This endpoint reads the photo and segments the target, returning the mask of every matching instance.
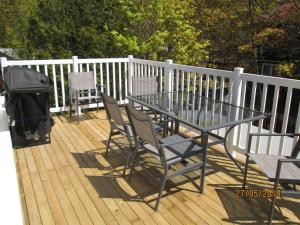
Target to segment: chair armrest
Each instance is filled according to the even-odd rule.
[[[283,163],[291,163],[300,162],[300,159],[290,158],[292,159],[279,159],[278,162]]]
[[[300,133],[250,133],[249,135],[248,146],[247,150],[247,154],[250,153],[251,148],[252,138],[254,136],[259,137],[263,137],[263,136],[267,137],[276,136],[300,136]]]
[[[279,183],[281,168],[283,163],[292,163],[299,162],[300,164],[300,159],[297,159],[293,158],[291,159],[279,159],[277,165],[275,179],[275,186]]]
[[[250,133],[249,136],[300,136],[300,133]]]
[[[186,138],[185,140],[177,141],[172,142],[167,144],[161,144],[161,147],[165,147],[177,144],[186,142],[190,142],[194,139],[190,138]]]

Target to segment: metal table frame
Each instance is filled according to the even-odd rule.
[[[243,110],[247,109],[254,113],[258,113],[260,115],[252,117],[233,121],[208,127],[202,127],[196,124],[190,122],[171,113],[165,110],[151,104],[142,101],[137,98],[144,97],[148,97],[152,96],[153,97],[157,96],[161,94],[176,94],[176,92],[162,92],[154,94],[149,95],[145,95],[127,96],[127,98],[131,104],[137,103],[159,113],[163,114],[168,117],[174,119],[175,123],[175,131],[178,132],[180,123],[184,124],[195,129],[200,131],[201,135],[194,138],[201,139],[201,143],[203,147],[204,160],[203,164],[203,168],[201,172],[201,182],[205,175],[206,157],[207,147],[209,147],[218,144],[223,143],[225,151],[228,156],[235,164],[241,171],[243,173],[245,173],[243,169],[237,161],[231,154],[227,148],[227,139],[230,132],[233,128],[244,123],[258,121],[256,120],[264,119],[268,118],[270,115],[253,110],[244,107],[235,106],[229,103],[224,102],[220,102],[220,101],[207,98],[206,97],[188,93],[190,95],[198,96],[207,100],[228,105],[229,106],[238,108]],[[212,131],[221,128],[228,128],[226,132],[224,138],[216,134],[212,133]],[[208,144],[208,138],[210,135],[218,140]],[[203,190],[200,191],[203,192]]]

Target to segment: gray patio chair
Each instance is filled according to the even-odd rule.
[[[142,76],[144,77],[132,77],[132,96],[141,95],[147,95],[156,94],[160,91],[159,86],[158,77],[154,76],[149,76],[151,77]],[[135,108],[138,109],[142,110],[143,112],[148,114],[154,117],[155,120],[164,120],[165,122],[169,121],[171,123],[171,127],[167,126],[171,132],[174,126],[174,121],[170,118],[168,118],[160,114],[159,114],[155,111],[146,107],[139,105],[134,105]]]
[[[106,94],[101,92],[100,95],[104,105],[108,119],[110,123],[110,132],[108,141],[106,146],[105,157],[107,158],[108,154],[109,146],[111,142],[112,136],[118,135],[120,134],[124,135],[127,139],[129,143],[129,151],[127,159],[124,165],[123,175],[125,175],[129,162],[132,152],[132,143],[133,135],[132,130],[129,123],[126,121],[124,121],[120,108],[117,102],[113,97],[109,96]],[[163,130],[162,124],[156,123],[154,124],[153,125],[154,129],[158,131]]]
[[[203,169],[205,164],[203,163],[207,154],[198,143],[192,139],[176,134],[163,138],[159,138],[152,125],[152,120],[148,115],[129,106],[126,106],[128,117],[132,127],[135,141],[135,150],[131,160],[130,179],[134,169],[135,162],[139,163],[139,160],[136,160],[143,152],[152,153],[158,158],[163,168],[163,176],[161,180],[161,184],[157,199],[155,206],[155,210],[158,209],[166,181],[172,177],[186,173],[196,169]],[[173,165],[182,161],[185,160],[182,168],[174,171],[171,170]],[[200,155],[200,161],[196,162],[192,161],[188,163],[187,159],[196,155]],[[200,190],[204,184],[204,179],[201,179]]]
[[[158,92],[159,90],[159,86],[157,81],[157,77],[153,76],[149,77],[137,77],[133,76],[131,80],[132,80],[132,91],[131,95],[133,96],[140,95],[145,95],[154,94]],[[150,114],[153,114],[156,119],[157,117],[156,112],[150,109],[144,107],[140,105],[135,105],[134,107],[143,111]]]
[[[273,189],[273,194],[278,190],[278,186],[280,185],[284,188],[281,192],[281,196],[300,196],[300,192],[295,186],[300,184],[300,137],[296,144],[293,148],[291,156],[280,156],[274,155],[256,154],[250,153],[252,138],[254,136],[300,136],[300,134],[250,134],[248,145],[248,148],[246,156],[246,161],[244,177],[243,186],[244,190],[246,186],[248,165],[249,165],[250,161],[256,163],[260,168],[263,173],[267,176],[269,181],[274,182]],[[274,211],[274,207],[276,198],[275,194],[272,195],[269,212],[268,224],[272,224],[272,219]]]
[[[79,120],[79,105],[91,103],[96,103],[97,105],[97,113],[98,111],[99,102],[101,98],[99,94],[99,85],[97,85],[93,72],[72,72],[70,73],[69,74],[69,79],[70,101],[70,116],[72,116],[72,105],[76,105],[77,117],[77,123]]]

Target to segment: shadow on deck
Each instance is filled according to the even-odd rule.
[[[153,211],[159,185],[149,178],[142,168],[137,168],[130,182],[122,176],[124,162],[129,148],[125,138],[116,138],[111,146],[108,158],[104,157],[105,147],[109,129],[109,124],[103,111],[95,112],[91,111],[85,114],[78,125],[75,117],[61,116],[55,116],[56,123],[51,134],[51,144],[15,150],[15,155],[17,163],[25,221],[28,224],[144,224],[260,224],[266,223],[270,200],[266,198],[237,198],[235,193],[241,186],[243,176],[233,163],[227,158],[222,149],[209,149],[205,190],[204,194],[200,194],[198,189],[200,172],[195,171],[183,176],[175,177],[168,183],[158,212]],[[278,199],[274,217],[274,223],[287,224],[293,224],[300,223],[299,217],[300,211],[299,200],[291,199]],[[249,171],[249,183],[251,188],[272,188],[257,168],[252,167]],[[160,173],[159,164],[150,156],[145,156],[144,161],[145,165],[159,177]]]

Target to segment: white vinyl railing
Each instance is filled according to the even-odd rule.
[[[171,59],[165,62],[137,59],[130,55],[128,58],[114,58],[80,59],[74,55],[72,59],[50,60],[8,60],[5,58],[1,58],[1,70],[8,66],[26,66],[41,72],[49,76],[51,84],[53,87],[53,100],[51,110],[53,112],[68,111],[67,103],[68,89],[68,73],[79,71],[93,71],[97,81],[101,86],[105,85],[107,93],[116,98],[120,104],[126,103],[125,97],[132,92],[131,80],[133,76],[154,76],[158,77],[160,91],[187,91],[240,106],[248,107],[263,112],[267,112],[272,115],[271,119],[262,120],[257,123],[250,123],[241,125],[233,130],[232,134],[229,137],[232,149],[239,151],[245,151],[247,144],[247,138],[251,132],[265,133],[280,132],[300,132],[300,111],[299,102],[300,88],[300,80],[289,79],[273,77],[244,73],[242,68],[235,68],[234,71],[229,71],[184,65],[174,64]],[[264,140],[260,138],[254,139],[256,143],[251,151],[261,153],[278,155],[289,154],[290,149],[297,139],[287,137],[279,140],[271,138]],[[222,137],[225,133],[225,129],[221,129],[214,132]],[[278,105],[279,100],[285,103],[284,105]],[[90,104],[85,107],[95,107],[95,105]],[[289,123],[294,126],[288,127]]]

